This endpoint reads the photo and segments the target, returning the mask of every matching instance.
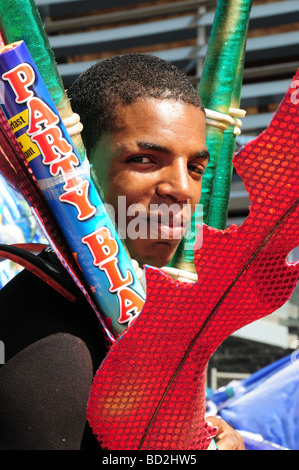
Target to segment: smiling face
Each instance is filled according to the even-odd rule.
[[[126,217],[127,233],[125,243],[132,258],[137,260],[141,265],[148,264],[160,267],[169,263],[177,248],[187,226],[184,214],[190,219],[200,199],[203,173],[208,163],[205,134],[205,115],[199,107],[177,101],[148,98],[140,100],[119,109],[115,131],[103,136],[91,152],[90,159],[104,192],[106,201],[114,207],[117,225],[121,224],[121,217]],[[119,212],[119,196],[125,196],[126,214]],[[129,230],[130,226],[136,228],[135,232]],[[138,203],[140,211],[136,212],[136,205]],[[140,222],[137,230],[136,221]]]

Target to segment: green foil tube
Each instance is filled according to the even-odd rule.
[[[232,129],[224,131],[224,133],[221,148],[221,156],[219,159],[214,180],[212,196],[210,198],[209,211],[207,219],[207,225],[220,229],[225,229],[226,227],[229,199],[230,195],[231,181],[233,170],[232,158],[235,148],[236,137]]]
[[[207,225],[215,228],[222,229],[226,229],[229,202],[232,176],[233,170],[232,158],[235,152],[236,136],[234,132],[234,127],[230,126],[228,130],[224,131],[221,148],[213,184],[213,190],[210,198],[209,211],[207,219]],[[246,36],[243,42],[243,46],[240,58],[239,65],[231,97],[231,108],[239,108],[240,104],[241,92],[243,77],[245,51],[246,47]]]
[[[203,71],[198,91],[206,108],[227,114],[230,107],[238,108],[240,103],[240,95],[243,76],[244,58],[249,18],[253,0],[218,0]],[[203,211],[203,222],[213,227],[222,229],[226,226],[232,171],[232,159],[235,147],[235,137],[232,126],[226,131],[207,125],[206,135],[207,145],[210,155],[210,161],[203,177],[200,205],[194,214],[192,222],[200,217],[198,213]],[[195,267],[193,262],[194,250],[189,241],[187,249],[185,240],[183,239],[169,266],[195,272]]]
[[[238,76],[240,64],[243,60],[244,39],[247,37],[248,22],[252,4],[252,0],[219,0],[217,6],[203,71],[199,87],[199,93],[202,98],[204,106],[209,109],[227,114],[232,104],[232,98]],[[203,186],[201,202],[204,208],[204,222],[208,223],[214,181],[223,139],[223,131],[207,125],[207,146],[210,153],[211,159],[203,179]]]

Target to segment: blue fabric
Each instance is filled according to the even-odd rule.
[[[47,243],[27,203],[21,195],[9,184],[7,182],[4,177],[0,173],[0,243],[7,244],[36,242],[37,243]],[[0,288],[4,286],[12,277],[19,272],[21,268],[17,265],[8,260],[0,261]]]
[[[264,380],[259,380],[255,386],[247,391],[245,389],[243,394],[235,397],[223,404],[218,413],[221,417],[232,425],[236,429],[244,430],[262,435],[263,439],[289,449],[295,450],[299,450],[299,361],[297,355],[294,353],[285,364],[284,368],[279,368],[275,374],[272,369],[270,376]]]

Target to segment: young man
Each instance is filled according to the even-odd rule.
[[[166,265],[172,258],[188,224],[184,217],[193,213],[201,195],[201,181],[209,156],[206,146],[205,135],[205,115],[200,98],[185,75],[170,64],[153,57],[136,54],[130,54],[107,60],[90,69],[75,82],[69,91],[72,107],[80,116],[84,126],[82,135],[93,170],[93,176],[97,186],[107,203],[114,207],[116,214],[116,221],[119,226],[118,201],[119,195],[125,198],[127,215],[136,203],[143,209],[144,223],[147,228],[142,238],[132,239],[126,236],[125,243],[131,255],[141,264],[145,263],[160,267]],[[157,236],[150,229],[150,224],[156,218],[157,206],[170,207],[175,205],[176,211],[175,218],[171,218],[168,227],[163,227],[163,221],[158,221]],[[128,226],[136,214],[127,217]]]
[[[125,244],[130,254],[141,266],[146,263],[159,267],[165,266],[174,255],[186,229],[184,206],[189,206],[189,219],[200,199],[202,175],[208,163],[208,154],[205,141],[205,113],[197,93],[183,73],[165,61],[141,54],[129,54],[100,62],[79,77],[69,91],[72,107],[81,117],[84,128],[82,136],[92,168],[93,178],[104,200],[114,208],[118,225],[122,214],[118,213],[118,197],[125,197],[127,214],[138,204],[143,208],[145,237],[125,237]],[[86,423],[86,404],[92,379],[106,353],[103,336],[94,313],[73,285],[77,300],[73,305],[30,273],[24,271],[0,292],[1,316],[1,340],[5,343],[6,363],[0,371],[0,449],[97,449],[97,444]],[[218,447],[225,449],[243,449],[242,438],[221,420],[210,418],[211,423],[219,427]],[[153,213],[162,203],[166,208],[175,203],[178,212],[166,224],[157,213],[155,235],[150,230]],[[128,215],[127,227],[135,215]],[[53,255],[46,253],[47,259],[52,260]]]

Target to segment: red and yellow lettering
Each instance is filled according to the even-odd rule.
[[[102,264],[100,269],[105,271],[110,283],[109,291],[113,293],[117,291],[122,287],[132,284],[133,280],[132,274],[128,269],[127,273],[127,277],[123,278],[118,265],[118,258],[111,258],[106,262]]]
[[[127,277],[123,279],[118,266],[118,260],[116,256],[118,253],[118,246],[116,241],[111,235],[109,228],[105,226],[80,239],[84,244],[88,245],[90,251],[93,257],[93,264],[105,272],[110,283],[109,292],[116,292],[119,299],[120,308],[120,312],[118,320],[119,323],[126,323],[134,319],[136,315],[138,315],[142,309],[144,304],[144,299],[140,296],[132,289],[128,286],[133,283],[133,277],[131,271],[127,269]]]
[[[32,141],[36,142],[43,156],[43,164],[49,164],[53,162],[58,159],[61,155],[65,155],[69,154],[72,150],[72,146],[68,143],[66,139],[62,137],[62,131],[56,126],[47,129],[31,137]]]
[[[59,118],[45,102],[38,98],[34,97],[28,101],[29,119],[29,127],[26,134],[31,135],[44,130],[43,129],[42,124],[48,127],[55,124],[59,123]]]
[[[90,203],[88,196],[89,185],[89,181],[85,180],[73,190],[63,193],[59,198],[60,201],[74,205],[78,211],[77,219],[81,221],[85,220],[93,216],[96,210],[95,206]]]
[[[34,83],[35,78],[35,74],[33,69],[30,65],[26,63],[22,63],[2,75],[3,79],[8,81],[16,96],[16,103],[20,104],[25,102],[34,95],[33,91],[27,88]]]
[[[124,287],[117,292],[118,297],[120,302],[120,315],[118,319],[118,323],[126,323],[133,319],[140,313],[142,309],[144,304],[144,300],[132,289],[127,287]]]
[[[103,226],[98,229],[90,234],[82,238],[82,242],[88,245],[94,259],[93,264],[100,267],[104,263],[110,258],[115,257],[118,253],[118,245],[115,239],[111,236],[111,232],[107,226]]]
[[[118,246],[116,241],[111,235],[110,231],[107,226],[103,226],[98,229],[90,234],[82,238],[82,242],[88,246],[93,256],[93,264],[96,266],[101,267],[102,263],[105,263],[110,257],[114,257],[118,252]]]
[[[112,293],[122,287],[131,284],[133,280],[130,270],[127,271],[126,278],[123,278],[118,267],[118,260],[116,256],[118,253],[118,245],[115,239],[111,235],[110,230],[105,225],[94,232],[82,238],[82,242],[88,245],[90,251],[93,257],[93,264],[105,272],[110,282],[111,287],[109,289]]]

